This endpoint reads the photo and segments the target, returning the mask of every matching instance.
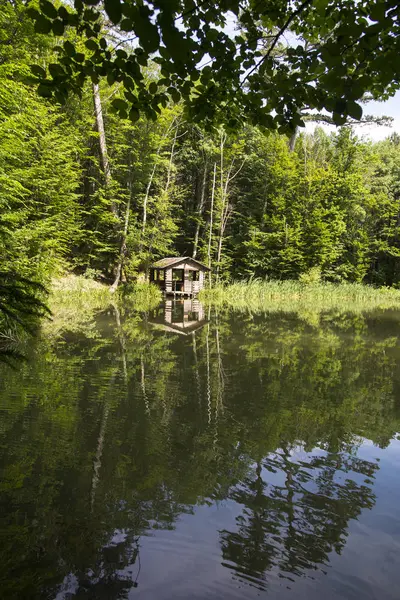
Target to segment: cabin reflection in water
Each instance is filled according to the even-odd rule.
[[[167,300],[150,314],[149,323],[158,329],[171,332],[178,333],[184,335],[188,335],[204,326],[208,321],[205,314],[203,305],[196,299],[187,299],[179,301]]]

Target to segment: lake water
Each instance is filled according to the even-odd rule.
[[[366,314],[254,314],[217,311],[188,303],[164,306],[144,314],[116,308],[70,325],[52,323],[29,349],[28,361],[13,368],[0,365],[0,599],[132,599],[149,600],[265,598],[321,600],[397,600],[400,595],[400,401],[400,312],[389,311]]]

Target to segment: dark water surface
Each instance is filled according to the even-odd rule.
[[[0,365],[0,599],[135,599],[148,600],[266,598],[322,600],[357,599],[397,600],[400,596],[400,423],[400,312],[384,312],[358,316],[342,314],[318,315],[311,312],[298,315],[225,313],[187,305],[184,318],[181,305],[144,314],[116,309],[68,327],[55,321],[31,348],[28,362],[13,369]]]

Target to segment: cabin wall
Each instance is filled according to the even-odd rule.
[[[186,264],[185,266],[184,275],[184,290],[185,294],[191,294],[192,292],[192,281],[191,281],[188,279],[189,275],[189,269],[186,268]]]
[[[172,269],[166,269],[165,272],[165,290],[167,293],[172,292]]]
[[[197,295],[204,286],[205,279],[203,271],[198,269],[198,267],[188,263],[181,263],[178,268],[183,271],[183,283],[181,279],[179,285],[175,285],[173,277],[173,271],[176,269],[170,268],[163,270],[163,277],[161,280],[159,273],[162,271],[150,271],[150,279],[168,294],[174,293],[176,289],[184,295],[190,296],[193,295]],[[189,280],[191,273],[196,273],[196,281]]]
[[[164,318],[166,323],[172,323],[172,308],[173,308],[171,300],[167,300],[165,303],[165,307]]]

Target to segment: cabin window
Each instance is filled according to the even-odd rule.
[[[173,281],[180,281],[180,282],[184,281],[184,270],[182,269],[173,269],[172,276],[173,274]]]
[[[190,281],[199,281],[199,276],[200,272],[198,271],[188,271],[187,279]]]
[[[159,281],[164,281],[165,279],[165,272],[164,270],[160,270],[158,273],[158,277]]]

